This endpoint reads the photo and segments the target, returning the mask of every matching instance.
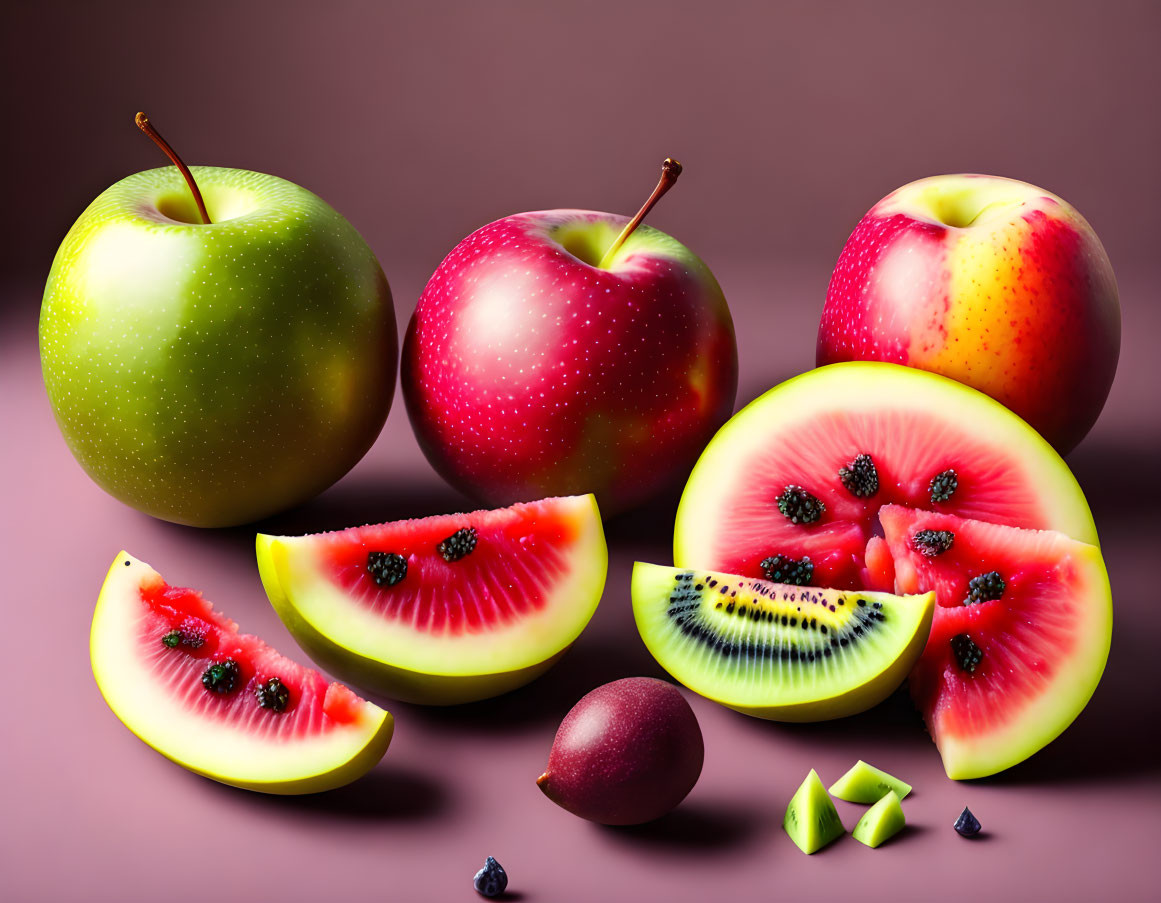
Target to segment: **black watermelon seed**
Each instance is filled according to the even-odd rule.
[[[981,825],[977,818],[972,814],[969,808],[965,806],[965,808],[954,823],[954,829],[960,836],[967,837],[973,837],[979,834],[981,830]]]
[[[393,586],[403,580],[407,573],[407,560],[402,556],[394,552],[372,551],[367,556],[366,570],[378,587]]]
[[[817,522],[825,511],[825,505],[816,497],[800,486],[791,484],[786,486],[777,501],[779,511],[793,523],[810,524]]]
[[[289,702],[289,690],[278,677],[272,677],[264,683],[259,685],[255,689],[255,694],[259,707],[277,712],[284,712]]]
[[[954,541],[954,532],[947,530],[933,530],[928,529],[919,531],[913,536],[912,543],[913,548],[925,557],[934,558],[946,552],[952,547]]]
[[[974,673],[983,656],[982,651],[967,634],[959,634],[951,638],[950,645],[960,668],[967,673]]]
[[[805,556],[799,560],[787,555],[775,554],[761,561],[759,566],[767,580],[777,583],[801,586],[809,585],[813,577],[814,566],[810,558]]]
[[[964,605],[976,604],[988,601],[993,601],[1001,599],[1006,589],[1006,583],[1002,576],[996,571],[993,571],[971,578],[968,585],[968,595],[963,601]]]
[[[236,661],[232,659],[227,659],[221,662],[210,665],[203,674],[201,679],[204,687],[210,691],[222,695],[227,694],[235,689],[240,675],[239,667]]]
[[[478,535],[475,527],[464,527],[438,543],[437,550],[443,559],[448,562],[458,561],[473,551],[477,545]]]
[[[956,491],[958,487],[958,478],[955,469],[948,469],[939,473],[932,478],[929,484],[930,499],[932,504],[948,501]]]
[[[870,455],[864,453],[856,456],[854,460],[848,465],[839,469],[838,476],[843,486],[853,495],[858,498],[868,498],[876,494],[879,489],[879,479],[876,467]]]

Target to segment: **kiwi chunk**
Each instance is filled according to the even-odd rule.
[[[843,834],[845,830],[832,801],[815,770],[812,769],[789,802],[782,825],[789,836],[804,853],[811,854],[825,846]]]
[[[829,793],[836,798],[855,803],[871,804],[877,802],[890,792],[895,792],[900,799],[904,798],[911,792],[911,785],[859,759],[854,766],[829,788]]]
[[[898,795],[892,790],[875,803],[860,819],[852,833],[855,839],[873,848],[877,847],[900,831],[905,825],[905,819]]]
[[[903,596],[872,592],[856,592],[781,584],[717,572],[685,570],[640,563],[634,567],[632,591],[635,620],[649,651],[668,672],[694,691],[747,714],[779,720],[808,721],[838,717],[867,709],[886,697],[900,684],[920,654],[929,633],[935,594]]]

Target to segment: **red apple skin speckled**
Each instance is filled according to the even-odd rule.
[[[997,177],[962,175],[932,177],[906,185],[884,198],[860,221],[841,253],[829,287],[818,335],[817,364],[854,360],[889,361],[939,373],[984,391],[1026,420],[1064,455],[1090,431],[1101,411],[1115,375],[1120,345],[1120,305],[1112,266],[1095,232],[1077,211],[1059,197],[1027,183]]]
[[[568,713],[558,729],[544,774],[536,781],[546,796],[558,805],[580,817],[607,825],[639,824],[660,817],[675,808],[690,792],[701,774],[704,756],[703,738],[695,714],[678,689],[665,681],[641,677],[621,679],[598,687],[582,698]]]
[[[631,235],[605,270],[594,265],[628,220],[624,217],[579,209],[522,213],[488,224],[467,237],[446,257],[427,284],[409,324],[402,353],[402,387],[412,426],[429,461],[448,482],[491,507],[548,496],[594,492],[605,516],[639,504],[688,472],[700,451],[732,411],[737,385],[737,349],[732,322],[723,294],[709,269],[678,241],[644,224]]]

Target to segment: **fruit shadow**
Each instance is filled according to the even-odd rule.
[[[209,779],[199,779],[212,787],[215,791],[251,806],[353,820],[378,821],[425,821],[445,815],[453,806],[445,785],[414,769],[392,765],[381,764],[357,780],[340,788],[312,794],[284,795],[257,793],[228,786]]]
[[[736,854],[766,826],[767,815],[756,807],[729,801],[711,801],[698,800],[685,802],[665,816],[641,825],[615,826],[600,825],[595,828],[610,842],[645,850],[669,851],[684,855],[696,849],[698,857],[717,854]]]
[[[524,687],[498,697],[454,706],[423,706],[388,700],[382,701],[399,719],[418,722],[432,729],[464,734],[504,736],[512,731],[556,726],[572,706],[590,690],[616,679],[632,676],[644,676],[670,679],[634,635],[635,643],[621,642],[594,635],[582,637],[549,672]]]

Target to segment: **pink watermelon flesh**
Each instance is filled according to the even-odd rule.
[[[575,524],[556,511],[556,500],[550,499],[506,508],[364,526],[311,537],[334,580],[352,600],[367,607],[385,620],[399,622],[427,634],[454,635],[478,632],[511,623],[528,614],[542,610],[551,597],[550,591],[570,565],[568,555],[575,538]],[[407,561],[406,576],[392,586],[378,586],[367,571],[369,551],[395,553]],[[475,548],[458,560],[448,561],[436,550],[441,542],[467,527],[475,531]]]
[[[885,503],[930,508],[968,518],[1034,529],[1048,528],[1036,490],[1012,465],[1006,450],[974,439],[966,428],[949,435],[949,426],[906,410],[868,412],[826,412],[796,421],[792,437],[768,443],[749,465],[746,482],[753,490],[722,507],[715,550],[706,563],[723,572],[763,578],[762,561],[775,553],[797,559],[808,556],[814,566],[812,585],[845,589],[892,589],[890,561],[882,546],[873,541],[879,531],[877,513]],[[793,523],[778,509],[778,499],[788,485],[799,485],[826,505],[820,520],[809,524]],[[862,453],[870,454],[878,475],[879,491],[867,499],[856,498],[841,482],[838,472]],[[955,470],[959,486],[948,500],[932,504],[930,488],[931,478],[949,469]]]
[[[142,604],[137,641],[143,663],[171,694],[175,703],[191,713],[212,715],[214,719],[259,736],[297,737],[324,733],[330,728],[357,721],[364,701],[345,686],[329,682],[319,673],[284,657],[255,636],[238,633],[237,624],[217,611],[195,590],[170,586],[159,577],[143,581],[139,591]],[[239,677],[234,691],[221,695],[206,690],[201,675],[212,665],[232,658],[239,666]],[[288,705],[281,713],[256,704],[255,689],[275,676],[289,689]],[[183,639],[173,649],[164,644],[162,638],[176,629]]]
[[[977,777],[1011,766],[1041,748],[1067,726],[1085,705],[1100,677],[1108,651],[1111,615],[1107,578],[1097,549],[1052,531],[1023,530],[889,504],[878,512],[893,560],[898,592],[935,591],[937,600],[932,629],[924,653],[910,676],[910,690],[926,721],[951,777]],[[954,537],[947,551],[936,551],[914,538],[922,531],[946,531]],[[993,578],[991,592],[971,593],[970,580],[995,572],[1002,581],[1002,591]]]

